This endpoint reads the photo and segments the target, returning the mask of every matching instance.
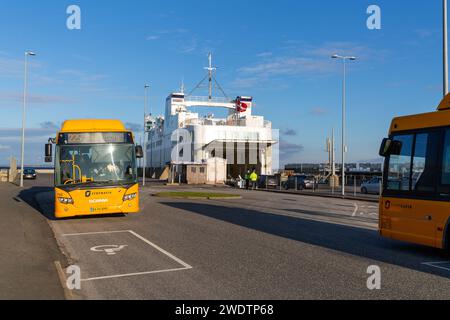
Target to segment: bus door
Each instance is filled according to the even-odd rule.
[[[389,220],[391,236],[396,239],[432,246],[436,246],[436,214],[429,202],[436,196],[437,176],[440,150],[441,132],[437,130],[394,136],[394,140],[401,141],[401,150],[396,154],[392,154],[388,160],[387,177],[385,184],[384,199],[382,215]]]

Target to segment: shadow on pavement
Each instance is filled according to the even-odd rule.
[[[450,271],[433,268],[423,265],[424,262],[429,262],[449,260],[449,255],[445,251],[391,240],[380,237],[377,231],[354,227],[315,221],[295,217],[278,215],[254,210],[233,208],[215,205],[184,202],[161,202],[161,204],[237,225],[269,234],[333,250],[411,269],[450,278]]]
[[[44,212],[39,204],[36,200],[36,195],[42,193],[48,192],[52,192],[54,188],[43,186],[35,186],[30,188],[21,190],[19,193],[18,198],[26,203],[33,208],[39,212],[45,217],[50,220],[54,220],[53,216],[49,214]]]

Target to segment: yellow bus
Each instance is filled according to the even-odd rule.
[[[55,138],[51,138],[45,149],[46,162],[54,162],[55,168],[54,178],[55,190],[55,218],[61,218],[90,215],[138,213],[139,209],[139,197],[137,167],[137,159],[143,156],[142,146],[135,146],[133,134],[118,120],[86,120],[66,120]],[[52,155],[53,144],[56,145],[54,159]]]
[[[394,239],[433,247],[443,249],[450,249],[450,95],[444,98],[435,112],[395,118],[391,124],[389,138],[384,139],[380,149],[380,155],[385,157],[383,180],[383,192],[380,201],[379,230],[382,236]]]

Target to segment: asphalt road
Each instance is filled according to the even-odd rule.
[[[380,238],[377,232],[377,205],[371,202],[250,191],[228,190],[241,194],[242,200],[178,200],[153,197],[153,193],[170,188],[159,184],[151,184],[141,191],[142,213],[136,215],[60,220],[52,220],[50,215],[39,213],[38,208],[32,209],[33,203],[29,201],[31,213],[47,219],[70,264],[81,267],[82,289],[75,292],[74,298],[87,299],[350,299],[450,299],[450,257],[442,251]],[[28,182],[27,197],[37,196],[50,189],[51,179],[42,175],[36,182]],[[367,285],[367,268],[373,264],[381,268],[381,290],[368,290]],[[199,188],[177,187],[181,190]],[[118,249],[108,252],[108,248]]]

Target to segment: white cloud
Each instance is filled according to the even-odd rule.
[[[28,94],[27,99],[28,103],[33,104],[60,104],[75,103],[78,101],[72,98],[61,96],[40,95],[38,94]],[[23,93],[15,92],[0,92],[0,101],[2,101],[2,104],[5,105],[4,102],[13,102],[15,103],[23,101]]]
[[[149,36],[145,39],[149,41],[156,40],[160,39],[160,36],[156,35],[151,35],[153,36]]]
[[[6,55],[0,55],[0,77],[23,77],[24,59],[11,58]],[[29,60],[29,66],[30,70],[41,67],[41,64],[33,60]]]
[[[260,58],[263,58],[270,57],[274,54],[271,52],[262,52],[256,55],[256,56]]]
[[[327,111],[325,108],[320,107],[316,107],[314,108],[309,112],[314,115],[320,116],[324,115],[328,113],[328,109]]]
[[[242,67],[237,70],[241,76],[233,82],[233,86],[252,87],[276,78],[285,76],[306,77],[316,77],[337,73],[340,69],[341,65],[331,59],[332,54],[337,53],[344,55],[352,55],[358,57],[359,62],[369,59],[376,62],[383,61],[388,53],[384,50],[374,50],[366,45],[349,42],[327,42],[321,45],[315,45],[307,44],[297,41],[285,41],[278,54],[270,52],[257,54],[259,61],[250,66]],[[358,66],[357,62],[353,65]]]
[[[146,37],[147,42],[148,41],[151,41],[158,40],[162,38],[162,36],[166,36],[170,35],[174,36],[187,33],[188,31],[187,29],[183,28],[177,28],[175,29],[171,29],[161,30],[157,31],[150,35]]]

